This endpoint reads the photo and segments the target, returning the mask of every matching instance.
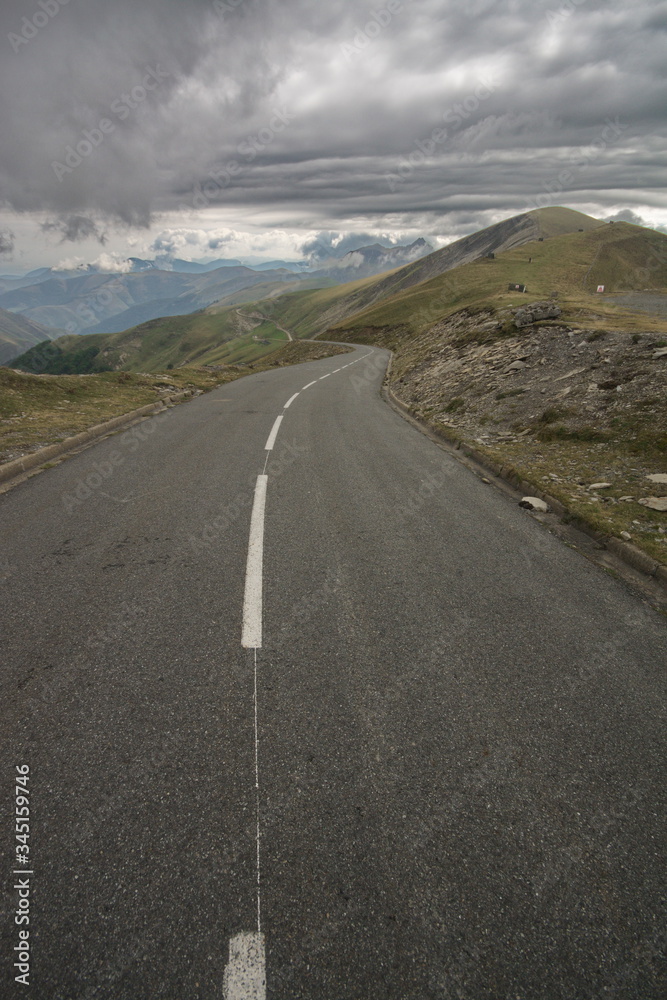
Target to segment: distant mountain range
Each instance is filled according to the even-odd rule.
[[[95,371],[100,365],[144,371],[159,370],[169,365],[219,363],[227,357],[220,347],[247,333],[248,317],[261,316],[299,337],[322,335],[362,342],[383,336],[390,348],[431,328],[454,310],[484,302],[489,310],[508,301],[508,282],[528,284],[533,295],[548,297],[556,289],[563,302],[576,295],[600,310],[603,301],[594,294],[599,283],[611,291],[642,289],[647,281],[641,266],[648,260],[663,261],[667,236],[625,223],[608,224],[565,208],[549,208],[512,217],[393,270],[360,279],[344,284],[313,276],[301,277],[286,271],[253,272],[234,266],[194,276],[156,271],[120,276],[138,282],[177,280],[187,285],[175,301],[184,304],[220,291],[225,274],[232,290],[202,311],[149,320],[124,331],[96,336],[69,336],[59,340],[53,371]],[[356,252],[370,264],[386,263],[386,247],[368,247]],[[29,351],[24,357],[15,359],[16,366],[32,372],[44,360],[39,352]],[[667,268],[663,264],[651,275],[652,287],[667,288]],[[135,314],[157,308],[154,299],[134,308]],[[19,291],[24,297],[45,286],[36,285]],[[252,287],[242,286],[250,274],[258,282]],[[102,276],[87,276],[76,280],[102,282]],[[240,306],[256,302],[247,313]],[[145,294],[156,293],[152,285]]]
[[[432,247],[421,238],[409,246],[385,247],[379,244],[359,248],[316,270],[309,269],[309,262],[278,260],[244,264],[237,259],[222,258],[206,262],[169,258],[144,259],[135,257],[127,259],[129,270],[109,272],[90,264],[67,270],[40,268],[21,276],[0,275],[0,310],[23,317],[29,325],[22,332],[16,323],[4,336],[0,330],[0,343],[6,343],[1,355],[3,362],[33,345],[35,330],[40,329],[42,340],[59,336],[64,332],[79,334],[119,332],[159,317],[188,314],[223,300],[251,301],[253,285],[262,285],[257,297],[263,297],[269,287],[276,294],[284,283],[305,280],[323,285],[343,282],[393,269],[432,251]]]
[[[13,358],[32,347],[47,340],[54,339],[62,335],[64,331],[45,327],[23,316],[0,309],[0,365],[5,365]]]
[[[232,265],[196,274],[148,269],[132,273],[78,273],[75,277],[53,272],[34,283],[3,292],[0,296],[0,308],[16,313],[43,326],[60,328],[72,333],[116,332],[157,317],[194,312],[238,290],[268,281],[278,282],[295,280],[293,272],[283,269],[257,271],[243,266]]]
[[[188,261],[176,258],[143,259],[137,258],[128,258],[132,272],[144,271],[153,269],[195,274],[199,274],[227,267],[244,266],[257,271],[284,269],[296,273],[300,273],[308,269],[308,261],[291,261],[277,260],[259,263],[244,262],[238,259],[229,259],[223,258],[208,262]]]
[[[314,273],[328,276],[339,282],[347,282],[359,278],[371,276],[400,267],[433,253],[434,248],[424,238],[420,238],[406,246],[385,247],[380,244],[374,244],[349,251],[341,257],[317,268]]]

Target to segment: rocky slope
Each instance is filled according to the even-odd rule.
[[[514,319],[484,310],[475,315],[465,309],[427,331],[428,348],[419,363],[408,371],[410,356],[399,353],[394,369],[399,385],[414,403],[446,423],[449,413],[456,412],[456,425],[483,441],[515,436],[519,433],[545,434],[545,428],[555,424],[569,432],[581,432],[587,425],[599,432],[610,432],[629,411],[660,409],[664,402],[667,374],[667,346],[654,335],[631,334],[618,331],[589,331],[552,320],[529,323],[513,330]],[[411,346],[410,355],[421,352],[418,339]],[[512,315],[520,317],[524,310],[516,310]]]
[[[516,327],[517,311],[464,310],[449,317],[395,356],[391,388],[415,413],[450,436],[474,443],[483,453],[559,499],[569,511],[600,530],[638,543],[656,558],[667,563],[667,341],[660,334],[582,329],[556,318]]]

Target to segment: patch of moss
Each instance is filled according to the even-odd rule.
[[[496,394],[495,399],[498,401],[508,398],[518,396],[528,391],[524,388],[519,388],[510,390]]]
[[[456,397],[449,402],[444,408],[444,412],[451,413],[463,410],[465,405],[464,400],[460,397]]]
[[[609,435],[592,427],[568,428],[563,425],[559,425],[555,427],[547,426],[542,427],[537,430],[537,436],[539,440],[544,442],[561,441],[598,442],[604,442],[609,440]]]

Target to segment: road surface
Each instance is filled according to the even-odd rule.
[[[663,997],[660,954],[664,947],[664,709],[667,621],[632,592],[550,535],[543,525],[408,424],[379,396],[386,352],[362,347],[349,354],[243,378],[105,440],[0,496],[2,608],[3,851],[2,996],[53,1000],[222,999],[234,1000],[511,1000]],[[14,844],[15,768],[29,769],[29,841]],[[29,989],[15,980],[14,955],[29,957]],[[28,906],[29,925],[14,923]]]

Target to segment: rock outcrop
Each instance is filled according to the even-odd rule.
[[[560,317],[562,311],[559,305],[554,301],[538,301],[517,310],[514,316],[514,324],[519,329],[541,320],[556,319]]]

